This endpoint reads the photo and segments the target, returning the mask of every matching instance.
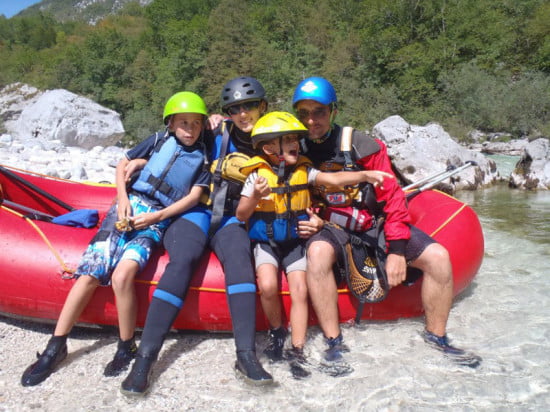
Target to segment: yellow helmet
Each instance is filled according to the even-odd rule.
[[[261,117],[256,123],[251,132],[251,140],[254,148],[258,147],[259,143],[269,141],[282,136],[289,134],[307,135],[308,129],[293,115],[287,112],[279,112],[271,112]]]

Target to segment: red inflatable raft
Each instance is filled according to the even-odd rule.
[[[0,170],[0,182],[3,202],[0,206],[0,314],[44,321],[57,319],[67,294],[74,282],[68,275],[77,265],[81,255],[97,230],[64,226],[24,217],[31,212],[56,216],[68,212],[55,201],[59,199],[77,209],[97,209],[102,218],[115,198],[115,188],[111,185],[95,185],[53,178],[2,166]],[[414,224],[431,235],[449,250],[453,265],[455,295],[464,290],[475,276],[482,262],[484,247],[482,230],[476,214],[469,206],[450,196],[438,191],[427,190],[420,193],[410,201],[410,210]],[[206,253],[195,274],[184,307],[173,325],[177,329],[220,331],[231,331],[231,321],[226,301],[224,277],[221,265],[213,253]],[[382,303],[365,304],[361,318],[383,320],[419,316],[423,313],[420,296],[421,280],[410,286],[395,287]],[[138,325],[143,325],[151,296],[168,260],[167,254],[160,250],[135,281],[139,302]],[[117,317],[113,292],[108,286],[98,289],[78,322],[86,324],[117,325]],[[355,319],[358,303],[343,283],[339,290],[340,321],[345,322]],[[283,275],[281,296],[288,319],[290,304],[287,284]],[[267,324],[258,299],[257,312],[257,330],[266,330]],[[318,323],[311,309],[310,324]],[[45,197],[40,191],[53,196],[54,200]]]

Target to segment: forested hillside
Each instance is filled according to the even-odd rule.
[[[121,113],[130,139],[142,138],[159,126],[164,101],[176,91],[191,90],[203,95],[212,111],[219,111],[218,99],[223,83],[238,75],[256,76],[267,88],[271,109],[289,110],[293,88],[304,76],[319,75],[326,77],[337,87],[340,103],[340,122],[367,129],[389,115],[398,114],[411,123],[439,122],[460,139],[472,128],[488,131],[508,131],[517,136],[550,136],[550,2],[546,0],[340,0],[156,0],[144,8],[137,2],[129,3],[116,15],[112,15],[93,25],[75,21],[61,23],[50,15],[40,13],[0,20],[0,87],[18,81],[44,89],[63,88],[86,96]]]

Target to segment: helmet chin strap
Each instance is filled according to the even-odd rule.
[[[279,184],[283,183],[284,179],[285,170],[286,164],[286,162],[283,155],[283,138],[281,135],[279,138],[279,146],[280,146],[278,158],[279,158],[279,162],[278,171],[277,176],[278,174],[278,184]]]

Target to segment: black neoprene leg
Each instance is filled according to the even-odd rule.
[[[207,240],[206,235],[194,224],[181,218],[173,222],[169,227],[164,237],[164,245],[169,254],[170,260],[158,284],[149,307],[138,353],[144,357],[157,357],[165,338],[183,305],[189,286],[191,278],[204,251]]]
[[[235,343],[237,351],[255,350],[256,308],[256,294],[255,271],[253,266],[249,236],[243,225],[237,224],[231,224],[220,229],[213,237],[210,243],[224,269],[228,303],[232,321]]]

